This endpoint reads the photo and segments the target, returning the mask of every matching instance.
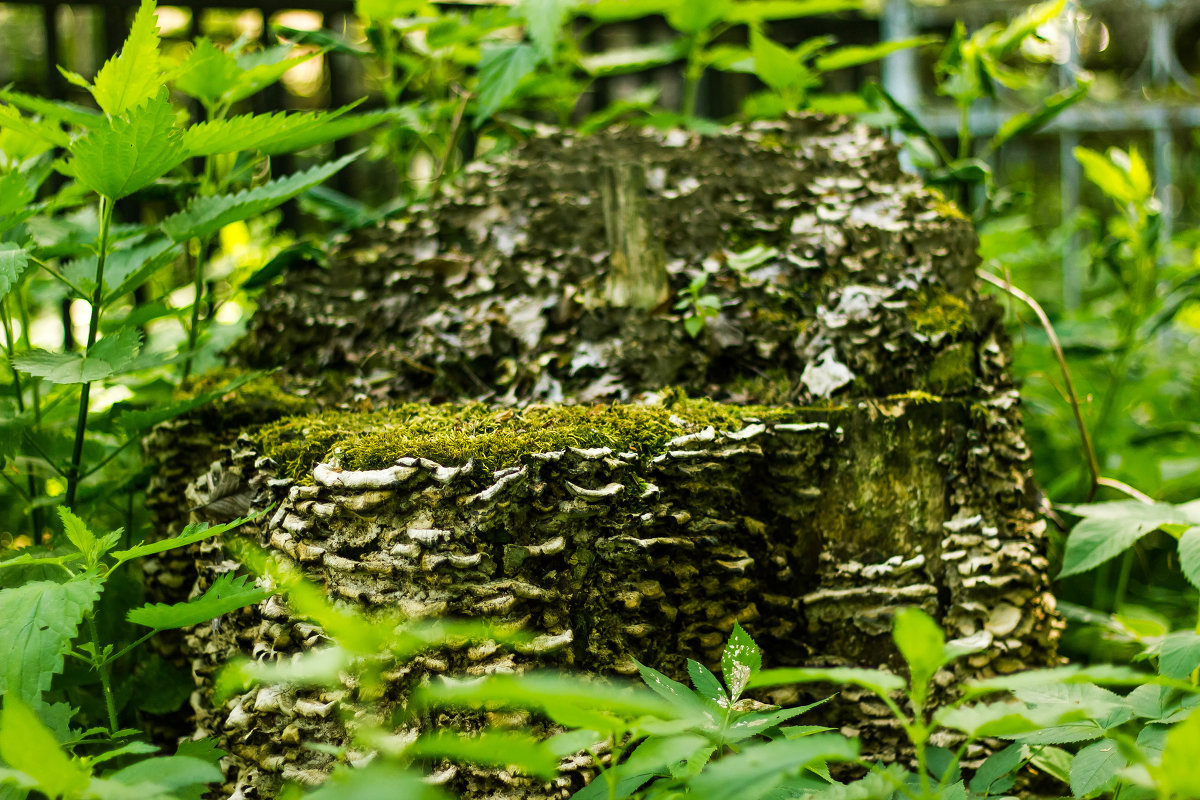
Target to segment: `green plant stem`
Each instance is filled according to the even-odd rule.
[[[204,273],[201,255],[199,251],[200,243],[197,239],[197,252],[193,255],[191,247],[187,248],[187,259],[190,263],[194,277],[194,289],[187,342],[187,352],[182,369],[182,378],[187,379],[191,374],[193,363],[193,357],[198,337],[204,285]]]
[[[119,730],[117,715],[108,667],[108,662],[100,660],[100,640],[93,616],[88,613],[85,617],[92,642],[96,659],[93,664],[100,677],[108,719],[110,733]]]
[[[100,666],[106,667],[121,658],[128,653],[148,640],[154,635],[160,631],[153,629],[115,654],[108,657],[101,662]]]
[[[694,117],[698,100],[699,84],[704,72],[704,66],[700,57],[704,44],[703,36],[698,33],[692,36],[689,44],[684,83],[681,114],[686,118]]]
[[[0,320],[3,324],[6,352],[10,359],[14,353],[14,340],[10,315],[6,302],[0,302]],[[24,392],[19,371],[10,364],[14,397],[18,413],[22,415],[25,411]],[[30,508],[30,531],[33,543],[38,541],[40,529],[38,516]],[[27,503],[37,496],[37,486],[35,476],[31,472],[27,474],[28,490]]]
[[[138,440],[134,439],[129,439],[120,445],[101,460],[87,470],[83,477],[89,477],[100,470],[118,456],[122,452]]]
[[[104,272],[107,255],[108,239],[113,213],[113,201],[102,195],[100,201],[99,242],[95,280],[96,285],[92,300],[86,349],[90,351],[95,344],[98,336],[104,290]],[[66,506],[73,511],[80,478],[83,447],[86,431],[91,382],[85,381],[82,385],[72,456],[67,476]]]

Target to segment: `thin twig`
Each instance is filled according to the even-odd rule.
[[[440,194],[441,188],[448,170],[448,165],[461,134],[462,123],[468,103],[472,94],[456,88],[461,94],[461,99],[454,116],[445,148],[439,163],[438,169],[432,184],[428,204],[432,207],[436,202]]]
[[[1152,498],[1133,487],[1119,480],[1105,477],[1097,477],[1097,485],[1117,490],[1125,494],[1131,498],[1147,504],[1152,504],[1155,502]]]
[[[980,269],[976,274],[983,280],[1003,290],[1016,299],[1028,305],[1038,318],[1052,346],[1063,378],[1069,401],[1079,432],[1081,441],[1086,457],[1086,462],[1090,477],[1090,485],[1087,499],[1089,503],[1094,497],[1101,480],[1097,460],[1091,439],[1082,416],[1081,409],[1061,344],[1053,327],[1044,310],[1036,300],[1009,282]]]

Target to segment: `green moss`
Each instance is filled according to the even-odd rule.
[[[945,197],[945,195],[937,189],[931,188],[930,191],[934,196],[933,207],[940,216],[964,220],[968,219],[961,209],[952,201]]]
[[[916,332],[929,336],[940,334],[955,336],[971,325],[971,316],[968,306],[962,299],[941,289],[927,288],[921,291],[914,300],[908,316]]]
[[[968,343],[960,342],[945,348],[935,356],[926,376],[929,388],[938,392],[947,392],[968,389],[975,384],[974,348]]]
[[[719,430],[738,430],[751,418],[777,420],[795,416],[801,410],[728,405],[702,399],[690,399],[670,391],[660,405],[562,406],[533,406],[523,409],[497,409],[479,404],[464,405],[407,403],[390,410],[365,413],[333,411],[283,419],[261,427],[253,435],[262,453],[276,460],[281,472],[294,480],[307,481],[314,465],[338,455],[343,468],[359,470],[385,468],[403,457],[425,457],[443,464],[461,464],[472,458],[486,471],[518,463],[526,455],[571,447],[588,448],[603,447],[646,454],[658,452],[673,438],[712,426]]]

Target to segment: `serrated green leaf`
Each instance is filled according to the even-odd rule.
[[[84,574],[63,583],[36,581],[13,588],[0,590],[0,643],[0,693],[7,697],[17,697],[30,704],[37,704],[42,693],[50,688],[52,677],[62,671],[64,654],[69,650],[79,624],[99,598],[102,584],[96,575]]]
[[[217,103],[225,94],[233,89],[242,70],[233,55],[218,47],[209,38],[199,36],[187,57],[183,60],[175,74],[174,81],[175,87],[183,93],[209,105]]]
[[[1084,517],[1072,530],[1066,544],[1060,578],[1089,570],[1125,551],[1144,536],[1165,524],[1196,525],[1200,520],[1194,519],[1185,508],[1165,503],[1146,503],[1130,500],[1082,505],[1064,506],[1065,510]]]
[[[725,800],[736,797],[740,800],[754,800],[765,796],[787,776],[797,774],[810,765],[833,761],[850,761],[858,756],[858,742],[835,734],[818,734],[813,736],[792,740],[778,740],[754,746],[745,747],[741,752],[726,756],[708,765],[701,774],[689,780],[689,796],[701,800]]]
[[[0,233],[12,228],[23,219],[23,215],[35,198],[35,190],[22,172],[14,170],[0,176]],[[4,294],[3,257],[0,254],[0,295]],[[11,248],[17,246],[11,242],[0,242],[0,248]]]
[[[130,33],[119,54],[109,59],[95,76],[92,94],[100,108],[111,116],[118,116],[140,105],[158,94],[161,87],[161,60],[159,52],[159,38],[153,0],[142,0],[133,22]]]
[[[726,17],[728,21],[738,23],[756,23],[775,20],[795,19],[861,9],[863,4],[862,0],[752,0],[733,4]]]
[[[1197,755],[1200,751],[1200,711],[1193,711],[1188,718],[1171,729],[1163,749],[1161,762],[1159,766],[1150,769],[1157,782],[1161,797],[1192,798],[1200,796],[1200,770],[1196,769]]]
[[[943,707],[936,712],[933,719],[939,725],[963,732],[971,739],[986,737],[1020,738],[1023,743],[1032,744],[1025,736],[1031,734],[1038,734],[1070,724],[1077,724],[1088,729],[1091,733],[1080,738],[1085,739],[1096,739],[1104,733],[1099,726],[1086,720],[1088,708],[1066,708],[1056,705],[1041,707],[1030,707],[1018,700],[953,707]]]
[[[35,349],[12,358],[14,365],[21,371],[57,384],[88,383],[105,379],[123,373],[133,364],[141,343],[141,333],[135,329],[125,329],[98,341],[86,354],[76,353],[58,353]]]
[[[1092,744],[1080,750],[1072,762],[1070,772],[1070,783],[1072,791],[1077,797],[1083,797],[1097,791],[1110,782],[1128,763],[1115,742],[1107,739]]]
[[[517,12],[524,22],[528,35],[541,59],[548,62],[552,59],[569,10],[577,4],[577,0],[521,0]]]
[[[684,685],[645,665],[635,659],[634,662],[645,685],[658,695],[674,705],[688,708],[695,707],[698,701],[695,694]]]
[[[756,643],[741,627],[739,623],[735,622],[733,630],[723,650],[721,660],[723,678],[733,701],[738,700],[750,679],[761,670],[761,653]]]
[[[38,790],[48,797],[75,796],[89,785],[90,774],[61,750],[53,734],[22,699],[19,694],[5,694],[3,708],[0,712],[0,756],[7,765],[24,773],[36,781]]]
[[[803,706],[770,711],[754,712],[741,717],[730,727],[724,739],[728,743],[735,743],[751,736],[759,734],[803,714],[812,709],[825,703],[829,698]],[[820,726],[811,726],[810,735],[827,729]]]
[[[888,696],[893,692],[903,690],[906,685],[905,680],[899,676],[886,671],[843,667],[837,668],[780,668],[761,671],[749,681],[748,688],[758,688],[798,683],[822,683],[856,685],[882,696]]]
[[[1147,675],[1127,667],[1108,665],[1087,666],[1070,665],[1062,667],[1027,671],[986,679],[966,681],[962,686],[965,696],[970,697],[997,692],[1010,692],[1028,689],[1035,689],[1054,684],[1071,684],[1088,683],[1101,685],[1138,686],[1147,682]]]
[[[291,46],[280,46],[237,57],[237,62],[242,71],[238,76],[233,87],[226,91],[221,98],[223,103],[232,104],[247,98],[278,81],[289,70],[321,54],[321,51],[313,51],[292,57],[287,57],[292,50]]]
[[[477,105],[474,120],[474,127],[478,128],[502,107],[507,100],[513,96],[522,80],[534,72],[541,60],[537,52],[530,44],[516,44],[485,47],[479,65],[479,79],[477,93]]]
[[[172,170],[188,157],[187,151],[182,148],[179,133],[175,126],[175,112],[164,89],[159,94],[104,125],[94,128],[74,144],[69,165],[78,180],[90,190],[115,200],[125,197]]]
[[[103,123],[105,119],[103,115],[89,108],[64,100],[52,100],[8,89],[0,89],[0,99],[26,111],[37,115],[43,118],[71,124],[81,128],[90,128]]]
[[[172,797],[201,796],[202,792],[184,793],[191,789],[202,788],[210,784],[221,781],[223,777],[221,770],[216,766],[201,759],[187,756],[176,755],[144,759],[106,776],[105,780],[133,787],[142,787],[162,798]]]
[[[539,740],[527,734],[515,731],[486,730],[469,737],[450,731],[439,731],[421,736],[411,746],[408,751],[415,755],[433,758],[445,758],[455,761],[515,768],[523,773],[551,780],[557,775],[558,758]]]
[[[269,114],[249,114],[199,123],[188,128],[183,135],[183,145],[192,155],[203,156],[229,152],[261,150],[269,154],[300,148],[289,147],[288,139],[293,139],[307,146],[333,140],[358,131],[353,129],[346,134],[330,125],[345,113],[344,108],[333,112],[280,112]],[[365,125],[376,124],[388,116],[386,112],[376,112]],[[362,117],[350,117],[360,121]]]
[[[68,539],[78,550],[82,554],[92,562],[91,556],[98,542],[95,536],[81,519],[64,506],[58,506],[57,511],[64,528],[64,532]]]
[[[3,300],[18,282],[29,262],[29,254],[25,249],[11,242],[0,242],[0,300]]]
[[[807,87],[816,84],[815,74],[809,69],[801,58],[788,49],[770,39],[756,28],[751,31],[751,51],[754,61],[754,74],[768,86],[778,91]]]
[[[337,114],[328,114],[322,125],[306,130],[299,130],[280,136],[260,147],[261,151],[267,155],[274,155],[299,151],[325,143],[342,139],[375,127],[397,118],[397,112],[392,109],[360,114],[341,114],[352,106],[340,109]]]
[[[132,623],[160,630],[180,628],[196,625],[266,599],[272,593],[256,587],[248,576],[235,577],[232,573],[225,573],[218,577],[204,594],[190,601],[170,605],[160,603],[147,605],[128,611],[127,620]]]
[[[231,195],[204,196],[196,198],[186,209],[165,219],[162,224],[162,230],[176,242],[184,242],[191,238],[206,237],[216,233],[225,225],[259,215],[278,206],[309,188],[321,183],[361,155],[361,150],[340,159]]]
[[[56,123],[42,120],[36,120],[23,116],[15,109],[9,106],[0,105],[0,129],[9,129],[34,138],[43,140],[57,146],[67,148],[70,144],[70,137]]]
[[[181,248],[163,236],[153,239],[112,250],[106,258],[104,275],[105,291],[105,302],[135,288],[157,270],[171,261],[181,252]],[[73,260],[62,267],[62,273],[75,286],[83,291],[85,299],[90,300],[95,290],[95,279],[97,259],[93,253]]]
[[[1196,588],[1200,588],[1200,526],[1185,530],[1179,537],[1178,548],[1181,569],[1188,581]],[[0,296],[2,296],[3,280],[0,276]],[[2,263],[2,254],[0,254],[0,263]]]
[[[210,525],[206,523],[190,523],[178,536],[149,543],[143,543],[125,550],[115,551],[111,554],[119,563],[156,554],[180,547],[188,546],[195,543],[232,530],[258,517],[257,516],[235,519],[230,522],[217,525]]]
[[[904,49],[917,48],[940,41],[940,36],[929,35],[900,40],[891,41],[870,45],[859,45],[842,47],[817,57],[815,64],[819,71],[826,72],[858,66],[878,61],[890,54]]]
[[[1164,638],[1160,646],[1159,674],[1165,677],[1185,680],[1200,666],[1200,636],[1190,631],[1179,631],[1170,634]]]
[[[988,144],[989,150],[994,151],[1012,140],[1037,131],[1087,95],[1090,87],[1085,83],[1063,90],[1045,99],[1035,111],[1015,114],[1002,125]]]
[[[688,659],[687,668],[690,678],[696,690],[704,697],[715,702],[728,702],[728,698],[724,688],[717,677],[706,667],[693,659]]]

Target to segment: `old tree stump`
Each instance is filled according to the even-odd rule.
[[[390,674],[393,684],[375,704],[400,704],[414,683],[436,672],[476,674],[546,665],[631,676],[636,658],[680,678],[688,656],[713,664],[736,619],[760,642],[770,666],[843,664],[900,667],[887,635],[895,608],[916,604],[935,616],[951,636],[982,635],[991,645],[959,668],[988,676],[1052,662],[1057,630],[1014,387],[997,309],[975,291],[975,232],[954,207],[901,171],[892,144],[848,120],[806,116],[705,137],[624,131],[580,140],[549,133],[470,173],[462,188],[434,206],[338,242],[330,265],[297,267],[266,293],[235,358],[242,368],[282,367],[206,408],[158,428],[147,445],[162,467],[151,494],[163,527],[178,529],[191,513],[217,519],[276,505],[272,514],[241,530],[324,585],[330,597],[365,614],[397,607],[412,615],[484,616],[519,625],[538,636],[527,648],[477,647],[423,658]],[[193,664],[196,731],[219,736],[229,754],[227,791],[235,797],[272,797],[284,780],[320,781],[333,758],[296,742],[343,743],[355,690],[257,689],[214,706],[210,685],[215,666],[235,653],[281,658],[320,643],[320,633],[275,598],[215,626],[192,629],[176,654]],[[465,796],[565,797],[592,773],[576,764],[553,784],[462,765],[442,773]],[[219,543],[151,565],[163,590],[198,591],[237,565]],[[862,735],[885,758],[899,745],[882,708],[847,690],[821,721]],[[694,338],[682,323],[700,301],[714,312]],[[224,380],[219,376],[192,387],[200,393]]]

